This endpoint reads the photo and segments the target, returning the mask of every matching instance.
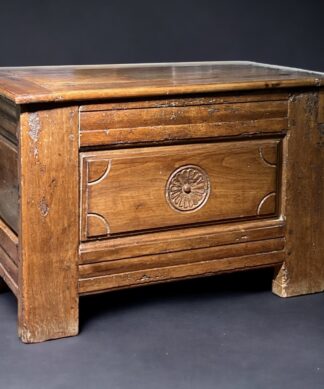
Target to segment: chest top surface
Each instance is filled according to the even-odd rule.
[[[151,96],[161,96],[207,92],[219,92],[274,88],[324,86],[324,74],[297,69],[256,63],[252,62],[193,62],[191,63],[172,63],[108,65],[60,66],[38,67],[22,67],[0,68],[0,95],[19,104],[26,104],[30,103],[102,99]]]

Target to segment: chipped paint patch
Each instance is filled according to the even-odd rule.
[[[38,156],[38,149],[37,145],[39,138],[41,128],[39,116],[37,112],[29,114],[29,120],[28,118],[29,124],[29,130],[28,134],[32,141],[32,151],[35,158],[39,157]]]

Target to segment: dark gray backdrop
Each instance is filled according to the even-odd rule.
[[[265,1],[201,0],[141,0],[137,1],[107,0],[63,0],[48,1],[42,0],[22,1],[12,0],[8,1],[0,0],[0,66],[103,63],[213,60],[251,60],[324,71],[324,33],[323,24],[324,0],[269,0]]]

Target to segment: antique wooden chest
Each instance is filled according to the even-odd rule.
[[[247,62],[208,62],[199,63],[11,68],[0,68],[0,275],[17,297],[19,334],[23,342],[36,342],[78,334],[78,296],[154,283],[259,267],[274,267],[273,291],[283,297],[324,291],[324,74]]]

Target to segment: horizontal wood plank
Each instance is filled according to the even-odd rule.
[[[0,246],[9,256],[17,265],[19,261],[18,250],[18,237],[0,218]]]
[[[159,268],[131,272],[119,274],[107,275],[99,277],[93,277],[79,280],[79,294],[85,294],[96,293],[128,287],[132,287],[155,283],[164,282],[178,279],[191,278],[201,276],[205,276],[228,271],[249,269],[250,268],[271,266],[282,263],[285,259],[285,255],[284,251],[274,252],[250,255],[239,257],[212,260],[195,263]]]
[[[208,93],[251,90],[276,90],[284,88],[315,87],[324,85],[324,74],[295,69],[249,62],[231,62],[166,63],[152,64],[100,65],[76,66],[5,68],[0,68],[0,94],[20,104],[47,102],[81,101],[105,99],[158,96],[169,96],[183,94]]]
[[[241,223],[231,223],[216,225],[183,229],[175,232],[169,231],[131,236],[106,240],[100,240],[81,243],[79,264],[86,264],[130,258],[161,253],[168,253],[186,250],[212,247],[237,243],[279,238],[284,237],[285,231],[285,223],[281,220],[270,220],[249,221]]]
[[[217,137],[218,140],[230,138],[234,138],[238,140],[242,138],[262,136],[267,136],[283,134],[287,131],[288,123],[287,119],[265,119],[254,121],[228,122],[207,123],[179,125],[175,126],[139,127],[135,128],[82,131],[80,133],[80,147],[86,147],[108,145],[114,145],[125,146],[134,144],[139,145],[166,143],[172,143],[182,141],[202,140],[207,141]]]
[[[186,101],[186,99],[174,100],[158,104],[154,103],[145,103],[143,108],[139,103],[130,105],[125,103],[123,108],[113,109],[80,112],[80,146],[109,145],[122,145],[136,143],[165,142],[173,142],[178,140],[211,138],[215,137],[248,136],[282,132],[287,130],[288,123],[287,119],[288,111],[288,105],[287,100],[234,103],[222,104],[212,103],[213,99],[206,98],[207,104],[202,98]],[[197,105],[191,105],[195,100]]]
[[[266,90],[262,91],[244,91],[233,94],[229,93],[217,94],[212,95],[208,94],[182,97],[182,96],[175,97],[171,96],[167,98],[161,98],[157,97],[148,99],[141,98],[122,100],[115,100],[102,103],[98,102],[94,104],[90,103],[79,107],[80,112],[104,111],[111,110],[121,110],[151,108],[160,108],[175,107],[192,106],[209,105],[235,103],[259,102],[272,101],[286,101],[289,99],[290,95],[289,91],[283,90]]]
[[[288,109],[288,101],[271,101],[269,102],[259,102],[228,104],[216,104],[193,106],[174,106],[155,108],[145,108],[84,112],[80,113],[80,131],[120,129],[143,127],[154,128],[158,126],[175,126],[189,124],[226,122],[235,122],[240,121],[287,117]]]
[[[189,249],[178,252],[167,253],[163,253],[152,255],[148,255],[120,260],[103,262],[84,265],[79,265],[79,279],[97,277],[109,275],[150,269],[155,268],[159,268],[184,264],[188,264],[196,262],[209,261],[217,259],[230,258],[249,255],[283,250],[285,245],[285,238],[279,238],[252,242],[231,244],[215,247],[211,247],[196,249]]]

